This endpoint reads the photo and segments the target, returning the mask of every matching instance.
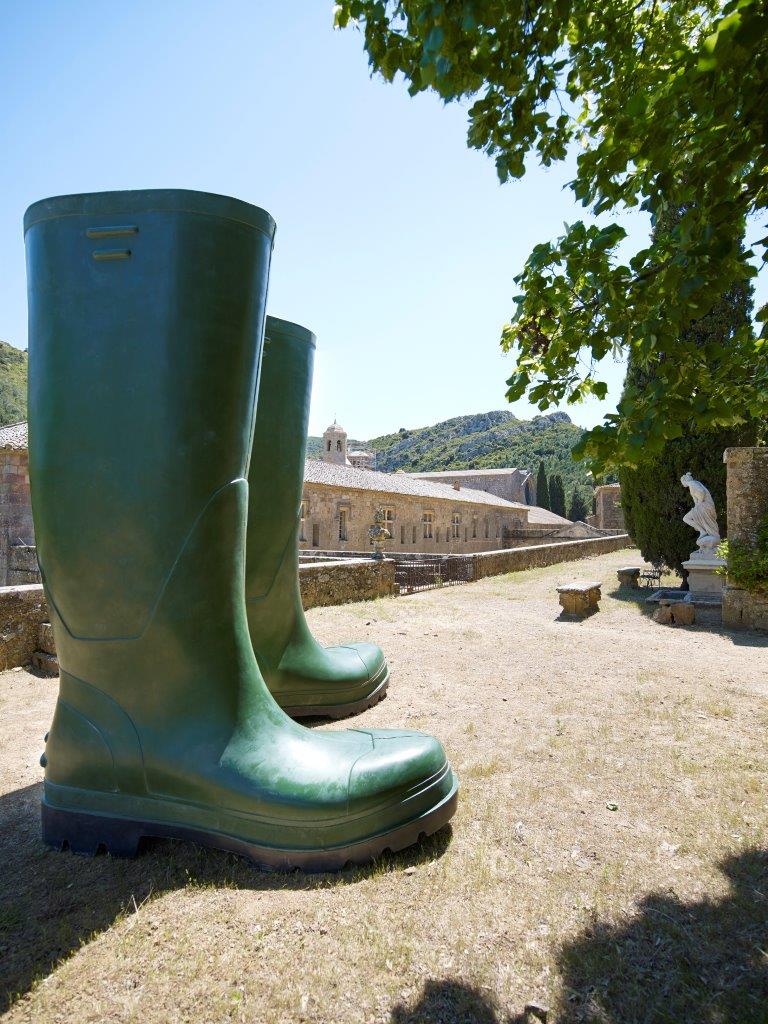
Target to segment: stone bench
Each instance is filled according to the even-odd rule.
[[[643,567],[629,566],[620,568],[616,571],[620,588],[640,589],[639,578]]]
[[[598,610],[598,604],[601,598],[601,589],[602,583],[598,581],[584,581],[576,580],[569,583],[561,585],[556,588],[559,596],[559,601],[563,610],[562,614],[580,618]]]

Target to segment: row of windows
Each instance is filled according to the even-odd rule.
[[[422,539],[440,542],[441,536],[441,527],[435,524],[435,517],[433,511],[425,511],[422,516],[421,529]],[[453,513],[450,524],[445,527],[445,542],[461,539],[461,513]],[[341,507],[339,511],[338,541],[348,541],[349,509]],[[306,543],[305,523],[309,510],[307,500],[302,500],[300,508],[300,521],[299,540]],[[394,508],[383,508],[384,518],[384,526],[390,533],[393,541],[395,537]],[[478,535],[478,515],[473,515],[471,521],[472,527],[471,538],[476,539]],[[319,525],[313,524],[313,546],[319,546]],[[490,521],[487,516],[484,521],[484,539],[490,539]],[[400,525],[400,544],[406,544],[406,525]],[[414,524],[411,529],[411,542],[416,544],[418,528]],[[495,539],[501,534],[498,518],[495,523]],[[469,527],[464,527],[464,541],[469,540]]]

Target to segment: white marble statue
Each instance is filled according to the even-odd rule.
[[[716,556],[716,550],[721,541],[719,531],[715,506],[709,490],[700,482],[694,479],[688,471],[681,478],[681,483],[689,489],[694,502],[693,508],[683,517],[683,521],[697,531],[699,535],[697,541],[698,551],[692,554],[691,558],[710,558]]]

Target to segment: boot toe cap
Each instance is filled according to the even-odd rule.
[[[369,682],[378,682],[382,680],[388,672],[387,665],[383,652],[377,645],[365,642],[359,642],[347,645],[356,652],[362,663],[367,673],[367,678]]]
[[[435,801],[450,790],[453,779],[444,749],[439,741],[433,737],[419,732],[404,730],[378,730],[369,732],[372,742],[372,749],[356,760],[350,771],[348,788],[350,807],[359,802],[371,803],[390,798],[402,801],[413,799],[421,792],[434,789]]]

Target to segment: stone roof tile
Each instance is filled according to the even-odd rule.
[[[503,467],[501,468],[488,468],[461,470],[429,471],[410,473],[406,475],[416,478],[425,479],[448,478],[455,478],[479,476],[501,476],[510,475],[518,473],[530,473],[530,471],[511,467]]]

